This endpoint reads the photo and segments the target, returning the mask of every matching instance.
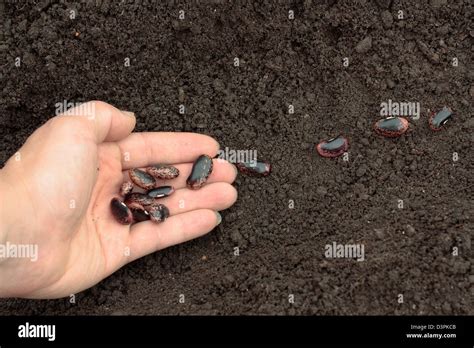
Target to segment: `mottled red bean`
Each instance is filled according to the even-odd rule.
[[[161,198],[166,197],[170,195],[175,191],[173,187],[174,186],[161,186],[147,192],[147,195],[150,197],[157,198]]]
[[[316,145],[316,149],[319,154],[324,157],[334,158],[339,156],[346,152],[347,152],[349,146],[347,138],[341,135],[336,137],[328,140],[323,141]]]
[[[134,185],[133,187],[133,182],[129,181],[127,181],[123,183],[120,190],[120,194],[121,196],[125,196],[131,192],[132,192]]]
[[[254,177],[264,177],[268,176],[271,172],[271,164],[265,161],[255,161],[253,162],[244,162],[236,163],[236,166],[239,171],[240,172],[246,175]]]
[[[110,205],[111,207],[112,215],[115,217],[116,221],[122,224],[127,225],[132,223],[133,221],[133,216],[131,211],[127,206],[126,204],[122,202],[117,198],[113,198]]]
[[[151,166],[146,168],[146,172],[152,176],[158,179],[169,180],[169,179],[173,179],[179,176],[179,170],[175,167],[167,165],[154,165],[156,166]]]
[[[161,204],[154,204],[147,209],[149,214],[152,221],[157,222],[161,222],[170,216],[169,210],[165,205]]]
[[[409,126],[408,122],[405,118],[401,117],[388,117],[377,121],[374,125],[374,129],[376,133],[386,137],[391,137],[391,138],[400,136],[406,132]]]
[[[156,181],[154,177],[150,175],[146,172],[136,168],[135,169],[131,169],[129,170],[129,174],[130,178],[134,184],[146,190],[150,190],[156,186]]]
[[[206,182],[208,178],[212,172],[213,166],[213,162],[211,157],[207,155],[201,155],[194,163],[190,176],[187,179],[187,186],[191,189],[198,189],[202,187]]]

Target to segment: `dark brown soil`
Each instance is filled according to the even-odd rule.
[[[0,44],[0,122],[1,130],[0,163],[4,163],[34,130],[54,114],[56,102],[100,99],[138,114],[137,131],[191,131],[209,134],[231,149],[251,149],[273,164],[273,174],[265,179],[239,177],[236,183],[240,196],[236,205],[224,212],[222,225],[204,238],[157,253],[129,265],[91,289],[78,295],[76,305],[65,299],[50,301],[0,300],[1,314],[473,314],[474,274],[471,243],[474,228],[473,207],[473,114],[474,81],[473,62],[473,6],[470,0],[390,1],[309,1],[253,2],[207,1],[150,5],[148,1],[133,1],[119,5],[106,1],[62,4],[55,2],[26,3],[8,0],[0,6],[3,25]],[[410,121],[410,131],[400,138],[392,140],[375,135],[371,125],[380,118],[380,103],[388,100],[421,102],[421,119]],[[313,144],[341,133],[350,139],[350,160],[319,158]],[[364,243],[365,261],[326,258],[324,254],[326,243]],[[437,110],[448,104],[457,114],[440,133],[428,128],[428,109]],[[372,45],[355,48],[364,39],[370,37]],[[77,19],[70,20],[68,9],[77,9]],[[186,104],[186,115],[177,113],[180,103]],[[23,66],[15,67],[15,57],[22,57]],[[288,114],[288,104],[295,105],[295,114]],[[124,67],[124,58],[130,57],[131,67]],[[343,57],[349,57],[349,67],[342,66]],[[295,294],[295,304],[288,303],[289,294]],[[288,10],[294,10],[295,20],[288,19]],[[185,10],[185,20],[178,19],[180,9]],[[240,58],[240,67],[233,66],[235,56]],[[179,294],[185,294],[185,303],[179,303]],[[398,294],[403,294],[404,303],[398,303]],[[459,160],[453,162],[453,153],[458,152]],[[294,209],[289,209],[289,200],[294,200]],[[241,256],[233,256],[238,245]],[[451,255],[456,246],[460,255]],[[453,57],[460,65],[452,66]],[[405,19],[398,19],[400,9]]]

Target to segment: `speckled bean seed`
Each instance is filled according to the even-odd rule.
[[[401,117],[388,117],[378,121],[374,124],[374,128],[375,132],[386,137],[392,138],[401,136],[403,134],[407,131],[409,126],[409,122],[405,118]]]
[[[142,209],[155,203],[155,199],[147,195],[147,194],[135,192],[136,193],[131,193],[126,196],[125,199],[125,204],[131,209]]]
[[[134,222],[141,222],[145,221],[150,220],[150,216],[148,212],[144,209],[131,209],[131,210],[133,217]]]
[[[158,179],[166,180],[173,179],[179,176],[179,170],[175,167],[167,165],[154,165],[156,166],[151,166],[146,168],[146,172],[152,176]]]
[[[213,162],[211,157],[207,155],[201,155],[194,163],[190,176],[187,179],[187,186],[191,189],[198,189],[202,187],[206,182],[208,178],[212,172],[213,166]]]
[[[147,192],[147,195],[150,197],[157,198],[161,198],[166,197],[170,195],[175,191],[173,187],[174,186],[161,186]]]
[[[155,187],[156,183],[156,181],[154,177],[150,175],[146,172],[136,168],[135,169],[131,169],[129,170],[129,174],[130,178],[134,184],[146,190],[149,190]]]
[[[165,205],[161,204],[154,204],[147,209],[149,214],[152,221],[157,222],[161,222],[167,219],[170,215],[169,210]]]
[[[348,151],[349,146],[347,138],[341,135],[337,136],[337,137],[327,140],[320,142],[316,147],[317,152],[322,156],[332,158],[340,156]]]
[[[271,164],[267,162],[263,161],[257,161],[253,162],[244,162],[236,163],[236,166],[239,171],[240,172],[246,175],[254,177],[264,177],[268,176],[271,172]]]
[[[453,115],[453,111],[448,107],[444,107],[443,109],[436,113],[432,113],[429,119],[429,124],[430,128],[434,131],[438,131],[442,129],[443,125],[445,125]]]
[[[133,187],[133,182],[129,181],[127,181],[123,183],[120,190],[120,194],[121,196],[125,196],[130,193],[132,192],[134,185]]]
[[[133,222],[133,218],[131,210],[130,210],[126,204],[122,202],[117,198],[113,198],[111,201],[111,210],[113,215],[118,222],[125,225],[131,224]]]

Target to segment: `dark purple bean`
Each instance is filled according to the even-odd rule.
[[[134,185],[133,187],[133,182],[129,181],[127,181],[123,183],[120,190],[120,194],[121,196],[125,196],[130,193],[132,192]]]
[[[192,189],[198,189],[202,187],[205,183],[212,172],[213,166],[213,162],[211,157],[207,155],[201,155],[194,163],[190,176],[187,179],[187,186]]]
[[[147,194],[135,192],[136,193],[131,193],[126,196],[125,199],[125,204],[131,209],[142,209],[155,203],[155,199],[147,195]]]
[[[388,117],[378,121],[374,124],[374,128],[375,132],[386,137],[391,137],[391,138],[400,136],[406,132],[409,126],[408,122],[405,118],[401,117]]]
[[[329,158],[337,157],[348,151],[348,139],[341,135],[340,136],[327,140],[323,141],[316,145],[316,149],[319,154],[324,157],[331,157]]]
[[[133,222],[133,218],[131,210],[128,208],[126,204],[122,202],[117,198],[113,198],[111,202],[111,210],[113,215],[118,222],[125,225],[131,224]]]
[[[271,172],[271,164],[265,161],[256,161],[254,162],[244,162],[236,163],[236,166],[239,171],[244,174],[249,176],[256,177],[264,177],[268,176]]]
[[[145,221],[150,220],[150,216],[148,212],[146,210],[142,209],[131,209],[131,210],[133,216],[134,222],[141,222]]]
[[[157,198],[161,198],[166,197],[170,195],[175,191],[173,187],[174,186],[161,186],[147,192],[147,195],[150,197]]]
[[[156,182],[155,178],[144,171],[134,168],[136,169],[130,169],[129,172],[130,179],[132,180],[134,184],[146,190],[150,190],[156,186]]]
[[[161,222],[168,218],[170,214],[169,210],[165,205],[161,204],[154,204],[147,209],[149,214],[152,221],[157,222]]]
[[[158,179],[168,180],[169,179],[173,179],[179,176],[179,170],[176,168],[172,166],[166,165],[154,165],[156,166],[151,166],[146,168],[146,172],[152,176]]]
[[[429,119],[429,125],[432,130],[437,131],[441,130],[442,126],[447,123],[450,118],[451,118],[453,114],[452,110],[448,107],[445,107],[437,113],[432,113]]]

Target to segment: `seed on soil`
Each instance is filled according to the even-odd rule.
[[[339,156],[348,151],[348,140],[344,136],[340,135],[339,136],[323,141],[316,145],[316,149],[319,154],[324,157],[334,158]]]
[[[155,178],[144,171],[134,168],[136,169],[130,169],[129,172],[130,179],[132,180],[134,184],[146,190],[149,190],[155,187],[156,183],[156,182]]]
[[[152,176],[158,179],[168,180],[169,179],[173,179],[179,176],[179,171],[176,167],[165,165],[154,165],[156,166],[151,166],[146,168],[146,172]]]
[[[271,172],[271,164],[265,161],[256,161],[252,162],[240,162],[235,164],[238,170],[242,173],[249,176],[256,177],[264,177],[268,176]]]
[[[155,199],[147,195],[147,194],[135,192],[136,193],[131,193],[126,196],[125,199],[125,204],[131,209],[142,209],[145,207],[150,206],[155,203]]]
[[[374,125],[374,129],[376,133],[383,136],[392,138],[400,136],[406,132],[409,126],[408,122],[405,118],[401,117],[388,117],[377,121]]]
[[[134,222],[141,222],[145,221],[150,220],[150,216],[148,212],[146,210],[142,209],[131,209],[131,210],[133,217]]]
[[[157,222],[161,222],[170,216],[169,210],[165,205],[161,204],[154,204],[148,208],[148,212],[152,221]]]
[[[117,198],[113,198],[111,201],[111,210],[113,215],[117,221],[118,222],[125,225],[131,224],[133,222],[133,218],[131,210],[128,208],[126,204],[122,202]]]
[[[213,163],[212,158],[207,155],[202,155],[195,161],[190,175],[187,179],[187,186],[192,189],[198,189],[202,187],[206,182],[209,176],[212,172],[213,167]]]
[[[120,194],[121,196],[125,196],[131,192],[132,192],[134,185],[133,187],[133,182],[129,181],[127,181],[123,183],[120,190]]]
[[[452,110],[448,107],[445,107],[437,113],[432,113],[429,119],[429,125],[432,130],[437,131],[441,130],[442,126],[446,124],[453,114]]]
[[[161,198],[166,197],[170,195],[175,191],[173,187],[174,186],[161,186],[147,192],[147,195],[150,197],[157,198]]]

